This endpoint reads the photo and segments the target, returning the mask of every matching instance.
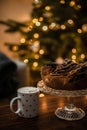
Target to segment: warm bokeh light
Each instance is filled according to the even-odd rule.
[[[25,38],[21,38],[20,41],[21,43],[25,43],[26,39]]]
[[[13,52],[14,51],[18,51],[18,45],[17,47],[16,45],[12,47]]]
[[[81,58],[84,59],[85,58],[85,54],[81,54]]]
[[[39,52],[39,54],[43,55],[44,54],[44,50],[42,49],[40,49]]]
[[[35,38],[39,38],[39,34],[37,33],[36,33],[32,36]]]
[[[36,53],[34,57],[36,58],[34,59],[39,59],[40,56],[37,54]]]
[[[52,9],[51,8],[50,6],[46,6],[45,9],[46,10],[48,11]]]
[[[40,22],[36,22],[35,24],[36,26],[40,26],[42,24]]]
[[[40,93],[39,96],[40,98],[46,96],[42,93]]]
[[[61,25],[61,29],[64,30],[66,29],[66,26],[65,25]]]
[[[69,4],[71,7],[75,6],[75,1],[72,0],[72,2],[71,0]]]
[[[65,0],[60,0],[60,4],[65,4]]]
[[[82,33],[82,30],[81,29],[77,29],[77,31],[78,33]]]
[[[72,19],[68,19],[68,21],[67,21],[70,25],[74,24],[73,20]]]
[[[33,66],[36,67],[38,66],[38,62],[33,62]]]
[[[43,17],[40,17],[39,20],[41,23],[43,21]]]
[[[28,59],[24,59],[24,63],[28,63],[30,61]]]
[[[72,55],[72,59],[75,60],[76,60],[76,55]]]
[[[43,31],[47,31],[48,29],[48,27],[47,26],[43,26],[42,29]]]
[[[31,21],[34,23],[38,22],[38,20],[39,19],[35,18]]]
[[[72,53],[76,53],[76,49],[74,47],[72,50]]]

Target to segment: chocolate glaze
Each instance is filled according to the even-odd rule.
[[[87,88],[87,62],[81,63],[76,63],[68,59],[65,59],[63,64],[61,64],[53,63],[53,62],[46,65],[42,67],[41,72],[41,76],[45,84],[52,88],[56,89],[69,90],[78,90]]]

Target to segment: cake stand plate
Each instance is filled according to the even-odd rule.
[[[85,115],[85,113],[81,108],[77,108],[76,105],[75,107],[73,103],[71,103],[63,107],[59,108],[58,107],[55,111],[55,115],[61,119],[69,120],[69,121],[82,119]],[[41,92],[52,95],[56,95],[64,97],[68,97],[66,96],[70,97],[74,97],[83,96],[87,95],[87,89],[79,90],[72,90],[74,91],[66,90],[57,90],[49,87],[44,84],[43,80],[42,80],[38,82],[37,86]]]

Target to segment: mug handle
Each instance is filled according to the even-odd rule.
[[[13,113],[17,114],[21,111],[19,107],[16,111],[15,111],[13,107],[13,104],[15,100],[21,100],[21,97],[15,97],[11,100],[10,105],[10,109]]]

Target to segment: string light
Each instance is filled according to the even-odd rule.
[[[61,29],[64,30],[66,29],[66,26],[65,25],[61,25]]]
[[[34,3],[37,4],[39,3],[39,0],[34,0]]]
[[[27,31],[31,31],[33,27],[32,25],[29,25],[29,27],[27,27]]]
[[[45,9],[45,10],[50,11],[51,9],[51,7],[50,6],[46,6]]]
[[[39,38],[39,34],[37,33],[36,33],[32,36],[35,38]]]
[[[39,96],[40,98],[46,96],[42,93],[40,93]]]
[[[80,9],[81,9],[81,5],[77,5],[77,8]]]
[[[40,49],[39,52],[42,56],[44,54],[44,50],[42,49]]]
[[[20,41],[21,43],[25,43],[26,39],[25,41],[25,38],[21,38]]]
[[[33,40],[31,38],[28,43],[30,46],[33,42]]]
[[[12,47],[13,52],[14,51],[18,51],[18,45],[17,47],[16,45]]]
[[[74,47],[72,50],[72,53],[76,53],[76,49]]]
[[[50,24],[49,28],[52,29],[55,27],[56,27],[56,22],[55,24],[54,22]]]
[[[80,28],[78,29],[77,30],[78,33],[82,33],[82,31]]]
[[[34,52],[38,52],[40,46],[40,42],[38,41],[33,41],[35,42],[31,44],[31,48]]]
[[[50,26],[49,24],[49,29],[53,30],[57,30],[60,29],[60,25],[55,23],[55,25],[51,24]]]
[[[71,0],[69,4],[71,7],[75,6],[75,1],[72,0],[72,2]]]
[[[47,18],[51,18],[53,14],[50,12],[44,12],[43,16]]]
[[[35,24],[36,26],[40,26],[42,24],[40,22],[36,22]]]
[[[72,59],[75,60],[76,60],[76,55],[72,55]]]
[[[33,62],[33,67],[37,67],[38,66],[38,62]]]
[[[24,59],[24,63],[28,63],[30,61],[28,59]]]
[[[40,17],[39,20],[41,23],[43,21],[43,17]]]
[[[30,25],[27,27],[22,27],[21,29],[25,32],[31,31],[32,30],[32,26]]]
[[[85,58],[85,54],[81,54],[81,58],[84,59]]]
[[[39,59],[39,55],[37,54],[36,53],[34,57],[36,58],[34,59]]]
[[[70,18],[67,22],[72,25],[73,24],[74,24],[73,20],[71,19]]]
[[[34,23],[38,22],[38,20],[39,19],[35,18],[31,21]]]
[[[62,4],[65,4],[65,0],[60,0],[61,5]]]
[[[42,1],[40,0],[34,0],[35,7],[39,8],[42,4]]]
[[[43,31],[47,31],[48,29],[48,27],[47,26],[43,26],[42,29]]]

